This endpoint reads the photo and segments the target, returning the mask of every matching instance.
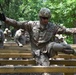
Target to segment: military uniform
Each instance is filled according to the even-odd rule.
[[[16,27],[20,27],[21,29],[21,27],[25,29],[27,32],[28,30],[28,32],[30,36],[31,47],[34,55],[36,55],[36,51],[38,51],[36,50],[41,51],[37,53],[43,52],[42,53],[49,50],[48,49],[49,46],[51,51],[53,46],[55,44],[57,44],[58,44],[58,46],[60,45],[60,46],[58,49],[55,48],[56,50],[55,51],[63,51],[63,48],[65,47],[63,47],[59,44],[54,42],[54,39],[53,39],[55,35],[55,34],[60,33],[64,33],[69,34],[74,33],[74,29],[76,28],[65,28],[58,25],[56,25],[52,23],[48,22],[49,23],[45,26],[41,25],[39,21],[33,21],[23,22],[21,23],[20,21],[20,23],[12,19],[7,18],[6,21],[6,23],[13,24],[13,27],[15,24]],[[51,55],[52,57],[53,53],[52,52],[49,56]],[[58,50],[60,47],[62,47],[61,48],[62,49],[60,50]]]
[[[5,43],[11,40],[11,31],[7,28],[5,28],[4,32],[5,38],[5,42],[4,40]]]
[[[26,40],[25,35],[25,33],[23,29],[20,29],[16,31],[14,38],[15,42],[19,45],[17,46],[23,47],[21,46],[25,45]]]

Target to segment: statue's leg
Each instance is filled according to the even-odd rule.
[[[50,66],[50,62],[48,57],[46,53],[41,53],[43,52],[36,51],[35,54],[35,60],[38,66]],[[48,73],[44,73],[41,75],[51,75]]]

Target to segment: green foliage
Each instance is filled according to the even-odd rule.
[[[69,44],[73,44],[73,37],[71,35],[67,37],[66,42]]]

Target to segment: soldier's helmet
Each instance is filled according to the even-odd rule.
[[[49,17],[50,18],[51,17],[51,13],[49,9],[47,8],[41,8],[39,12],[39,17]]]

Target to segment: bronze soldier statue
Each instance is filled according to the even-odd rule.
[[[16,28],[21,28],[27,31],[28,31],[29,35],[30,35],[31,49],[33,55],[36,60],[36,63],[39,65],[44,66],[48,66],[50,65],[49,58],[54,56],[57,52],[63,52],[63,53],[76,55],[76,51],[69,46],[68,44],[56,43],[53,38],[55,38],[53,37],[57,34],[75,34],[76,32],[76,28],[65,28],[58,25],[52,24],[54,23],[49,22],[50,17],[51,19],[51,14],[50,9],[43,7],[45,8],[41,8],[39,12],[39,19],[41,20],[37,21],[31,21],[19,22],[13,19],[7,17],[2,13],[0,13],[0,20],[4,21],[7,25],[11,25]],[[49,75],[49,73],[45,73],[42,75]]]

